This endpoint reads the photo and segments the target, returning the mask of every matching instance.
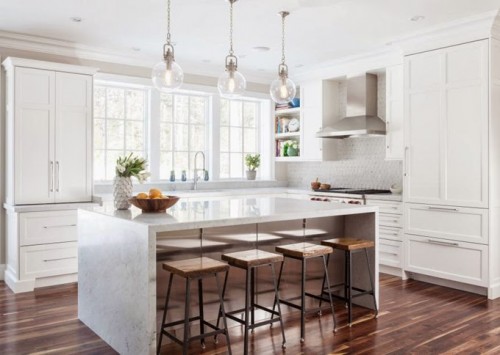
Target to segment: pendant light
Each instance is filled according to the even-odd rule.
[[[229,54],[225,60],[225,72],[218,78],[218,89],[221,96],[229,99],[237,97],[243,94],[246,88],[246,80],[242,74],[238,72],[237,68],[238,66],[238,58],[234,55],[233,44],[233,4],[238,0],[228,0],[230,4],[230,31],[229,35],[230,39],[230,45]]]
[[[296,91],[296,86],[293,81],[288,78],[288,67],[285,63],[285,19],[290,13],[286,11],[282,11],[278,13],[280,14],[282,21],[282,57],[281,62],[278,67],[278,78],[274,80],[271,84],[270,89],[270,93],[272,100],[278,104],[285,104],[291,101],[295,97]]]
[[[179,88],[183,82],[184,74],[182,68],[175,62],[174,53],[174,48],[171,42],[170,25],[170,6],[171,0],[167,0],[167,37],[166,42],[163,47],[163,60],[157,63],[152,70],[152,80],[155,87],[160,91],[169,92]]]

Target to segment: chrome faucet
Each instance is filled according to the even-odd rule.
[[[197,185],[199,178],[198,173],[200,170],[204,172],[205,170],[205,156],[204,152],[200,151],[199,151],[195,153],[194,160],[194,185],[193,189],[196,190],[197,190]],[[203,163],[203,169],[197,169],[197,158],[199,154],[201,154],[203,159],[202,161]]]

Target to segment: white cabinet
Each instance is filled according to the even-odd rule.
[[[404,67],[402,64],[396,66],[388,67],[386,70],[386,160],[403,160],[404,152],[404,132],[403,127],[404,105]]]
[[[332,160],[336,159],[336,146],[334,140],[317,138],[316,135],[322,128],[327,126],[339,119],[339,82],[331,80],[315,80],[313,81],[305,82],[301,84],[301,122],[302,126],[301,131],[301,160],[315,161]]]
[[[379,206],[379,267],[381,272],[388,273],[406,279],[406,275],[403,270],[403,262],[404,258],[403,251],[403,220],[402,216],[403,210],[403,203],[399,201],[395,201],[375,200],[367,197],[366,205]]]
[[[405,197],[408,202],[488,208],[488,120],[489,116],[488,41],[484,40],[405,57],[405,117]]]
[[[7,73],[8,91],[7,114],[7,134],[12,136],[7,141],[7,202],[12,205],[57,203],[90,201],[92,196],[92,88],[95,69],[13,58],[7,58],[3,63]]]
[[[77,281],[77,206],[69,205],[63,206],[54,204],[88,202],[92,201],[92,122],[93,76],[97,70],[92,68],[9,57],[3,63],[7,78],[6,119],[6,196],[7,226],[6,247],[7,267],[5,273],[5,282],[15,292],[31,291],[37,287]],[[25,212],[27,208],[38,212]],[[17,205],[39,205],[21,207]]]

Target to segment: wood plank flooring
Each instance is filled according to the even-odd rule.
[[[371,319],[371,312],[357,307],[354,316],[357,322],[352,328],[346,327],[346,311],[341,304],[335,304],[340,328],[335,335],[332,331],[332,316],[325,312],[321,318],[314,315],[308,316],[305,345],[299,343],[300,321],[297,311],[285,316],[287,343],[286,354],[315,354],[436,354],[441,353],[500,354],[500,300],[490,301],[485,297],[412,280],[404,281],[392,276],[380,275],[381,312],[378,319]],[[39,289],[31,293],[15,295],[0,281],[0,354],[116,354],[113,350],[82,323],[77,319],[77,286],[73,284]],[[251,337],[250,351],[255,354],[281,354],[281,333],[277,324],[271,329],[266,326],[257,329]],[[217,346],[207,338],[207,348],[202,352],[198,343],[192,343],[191,354],[226,354],[222,335]],[[242,328],[233,324],[230,331],[234,354],[242,354]],[[180,348],[173,343],[162,348],[164,354],[180,354]]]

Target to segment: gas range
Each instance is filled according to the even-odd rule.
[[[366,202],[365,195],[372,194],[381,194],[390,193],[390,190],[372,189],[350,188],[344,188],[339,187],[326,190],[312,190],[319,194],[311,193],[310,196],[312,201],[319,201],[340,203],[364,205]]]

